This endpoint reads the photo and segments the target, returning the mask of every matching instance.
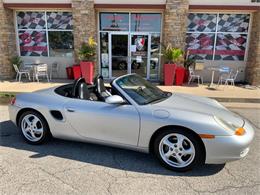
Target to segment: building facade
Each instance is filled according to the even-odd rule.
[[[175,47],[188,51],[188,57],[204,63],[205,67],[216,66],[227,66],[240,71],[238,81],[246,81],[254,85],[260,85],[260,5],[258,1],[246,0],[215,1],[209,0],[145,0],[141,1],[135,0],[128,1],[114,0],[107,1],[103,0],[58,0],[54,1],[48,0],[40,0],[36,2],[32,0],[0,0],[0,79],[13,78],[14,72],[9,60],[13,55],[20,55],[25,63],[45,62],[49,65],[57,61],[59,65],[59,78],[66,78],[66,67],[79,63],[78,52],[83,42],[87,41],[89,37],[94,37],[97,43],[97,54],[95,58],[95,73],[101,74],[106,78],[111,79],[117,76],[128,73],[137,73],[150,80],[163,80],[163,58],[161,54],[162,49],[169,44]],[[210,80],[211,72],[205,69],[202,73],[205,81]]]

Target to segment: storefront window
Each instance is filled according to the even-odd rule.
[[[108,37],[108,33],[100,33],[100,53],[101,69],[101,73],[104,78],[108,78],[109,76],[109,50]]]
[[[128,31],[129,29],[129,14],[127,13],[100,13],[100,30],[103,31]]]
[[[161,14],[140,13],[132,13],[131,16],[131,31],[134,32],[160,32],[161,30]]]
[[[48,32],[49,44],[49,50],[50,56],[68,57],[72,57],[73,55],[74,46],[73,45],[73,36],[72,32],[66,31],[50,31]]]
[[[72,34],[73,27],[72,12],[17,12],[16,16],[17,20],[18,37],[20,48],[20,56],[39,56],[72,57],[74,48],[73,37],[73,32]]]
[[[186,46],[189,52],[189,57],[192,58],[199,60],[212,60],[213,58],[214,39],[214,34],[198,33],[187,33],[186,40]]]
[[[190,13],[188,17],[188,24],[186,40],[186,48],[189,52],[189,58],[193,58],[201,60],[222,60],[245,61],[245,53],[248,34],[250,15],[248,14],[212,14]]]

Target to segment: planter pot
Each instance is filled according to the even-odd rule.
[[[164,64],[164,84],[165,86],[169,86],[173,85],[175,76],[176,65],[174,64]]]
[[[66,67],[67,78],[69,79],[73,79],[74,78],[73,75],[73,67]]]
[[[185,74],[185,69],[182,67],[177,67],[176,70],[175,85],[181,86],[182,85],[183,85],[184,78]]]
[[[185,83],[187,83],[189,78],[189,70],[185,69],[184,82]]]
[[[80,62],[81,73],[82,71],[82,77],[86,80],[84,81],[88,84],[93,84],[94,70],[94,66],[93,62],[83,61]]]
[[[81,77],[81,69],[79,65],[73,65],[72,69],[73,71],[73,77],[75,80]]]

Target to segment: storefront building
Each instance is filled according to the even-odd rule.
[[[205,63],[205,67],[214,66],[226,66],[240,70],[238,81],[246,81],[254,85],[260,85],[260,4],[258,0],[233,0],[227,1],[221,0],[217,2],[210,0],[145,0],[141,2],[137,0],[128,1],[114,0],[107,1],[103,0],[56,0],[54,4],[51,0],[40,1],[26,0],[0,0],[0,79],[12,78],[14,72],[9,60],[13,55],[20,55],[25,63],[43,62],[49,65],[57,61],[59,65],[59,72],[58,77],[65,78],[67,74],[65,68],[79,62],[77,53],[82,43],[92,36],[98,42],[95,64],[95,73],[100,74],[109,79],[128,73],[137,73],[150,80],[163,81],[163,58],[161,54],[162,48],[169,43],[176,47],[189,51],[189,58],[194,57],[197,61]],[[211,72],[205,70],[201,72],[205,81],[210,80]]]

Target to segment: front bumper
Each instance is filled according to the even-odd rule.
[[[248,154],[249,150],[249,146],[253,139],[254,135],[254,130],[251,124],[246,120],[245,121],[243,128],[245,129],[246,133],[242,136],[233,135],[231,136],[216,136],[215,139],[203,139],[204,144],[206,149],[206,163],[213,164],[221,164],[230,161],[238,160],[244,157]]]

